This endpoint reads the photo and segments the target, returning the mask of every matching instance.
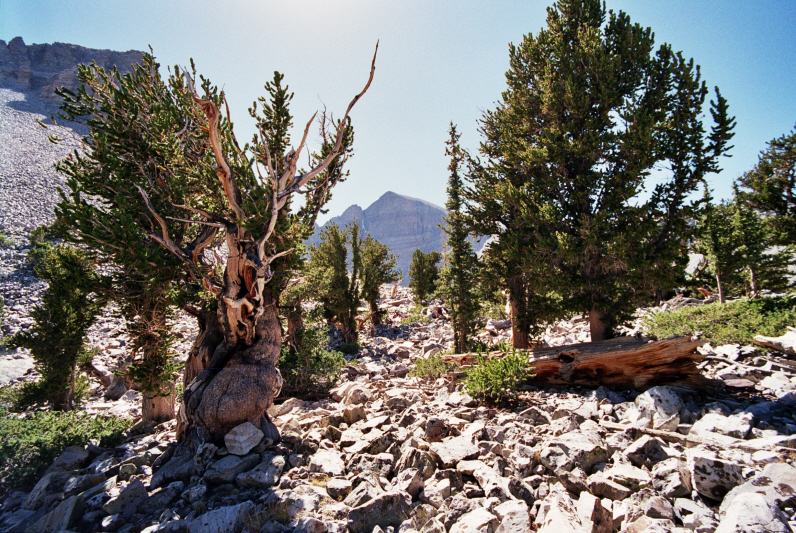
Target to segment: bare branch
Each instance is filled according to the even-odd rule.
[[[187,262],[190,261],[188,257],[170,238],[168,234],[168,227],[165,221],[154,209],[148,196],[142,187],[135,183],[136,188],[138,189],[144,200],[147,208],[161,227],[162,237],[151,235],[151,237],[155,239],[170,251],[182,259]]]
[[[226,228],[226,225],[219,223],[205,221],[199,220],[194,220],[178,218],[174,217],[166,216],[167,219],[186,223],[203,225],[210,226],[223,229]]]
[[[371,85],[375,71],[375,62],[378,49],[378,41],[374,53],[369,78],[365,86],[361,92],[355,96],[349,104],[337,130],[336,140],[333,148],[329,154],[313,169],[307,173],[295,177],[289,186],[279,193],[279,198],[281,199],[291,194],[310,180],[326,169],[333,159],[339,155],[342,147],[342,140],[346,122],[349,114],[351,110],[356,103],[365,93]]]

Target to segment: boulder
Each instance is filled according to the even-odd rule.
[[[737,463],[721,459],[714,453],[701,447],[686,450],[687,464],[687,469],[692,487],[703,496],[720,501],[732,489],[743,482],[742,467]]]
[[[761,473],[755,476],[750,480],[734,488],[724,497],[720,509],[721,515],[726,514],[736,498],[745,493],[757,493],[763,495],[768,502],[784,507],[796,505],[796,467],[783,463],[774,463],[766,466]]]
[[[411,498],[407,493],[399,492],[387,492],[376,497],[363,505],[350,510],[348,514],[348,528],[351,533],[371,533],[376,526],[386,528],[391,526],[397,529],[400,524],[409,517],[411,509]]]
[[[228,453],[234,455],[243,456],[247,454],[260,443],[264,435],[262,431],[248,421],[237,426],[224,436],[224,440]]]
[[[641,417],[650,422],[645,426],[663,430],[675,431],[680,421],[679,417],[679,413],[684,405],[682,400],[674,388],[666,386],[657,386],[649,389],[636,398],[635,404]]]
[[[525,533],[531,530],[531,525],[528,505],[523,501],[512,500],[502,503],[494,508],[494,513],[501,522],[495,533]]]
[[[81,496],[71,496],[62,502],[52,511],[42,517],[26,530],[26,533],[57,533],[68,529],[76,522],[81,515],[83,510],[83,501]]]
[[[103,506],[103,510],[109,515],[116,514],[120,514],[126,518],[128,518],[134,514],[138,507],[148,499],[148,493],[141,480],[134,478],[120,492],[117,496],[112,498]]]
[[[190,521],[187,525],[189,533],[239,533],[243,528],[246,518],[251,515],[254,510],[254,505],[250,500],[237,505],[222,507],[206,513]]]
[[[264,488],[276,485],[278,483],[286,462],[284,457],[280,455],[267,455],[256,467],[251,470],[239,473],[235,478],[236,484],[241,487],[255,487]]]
[[[703,438],[709,438],[714,434],[718,434],[745,440],[750,433],[754,416],[746,411],[735,415],[726,416],[716,413],[708,413],[694,423],[688,434],[698,439]]]
[[[232,483],[238,474],[245,472],[251,469],[260,462],[260,456],[257,454],[250,454],[243,457],[235,455],[226,455],[211,465],[204,474],[203,478],[208,482],[214,484]]]
[[[652,468],[655,464],[668,458],[668,456],[664,450],[659,440],[647,435],[642,435],[639,439],[632,443],[624,452],[624,453],[636,467],[641,467]]]
[[[539,459],[542,464],[554,472],[562,470],[571,471],[576,465],[580,467],[586,472],[590,472],[593,466],[600,462],[607,462],[608,457],[604,443],[597,433],[584,433],[580,431],[572,431],[547,442],[539,453]]]
[[[331,476],[342,476],[345,472],[345,465],[339,452],[332,450],[320,450],[312,456],[309,466],[309,471],[324,474]]]
[[[479,448],[474,444],[470,438],[462,436],[463,437],[451,437],[446,439],[441,442],[431,444],[431,450],[437,457],[440,468],[456,468],[456,465],[461,461],[475,457],[479,455]]]
[[[752,492],[745,492],[732,499],[731,504],[727,506],[726,513],[714,533],[787,533],[792,531],[785,515],[774,502],[767,499],[765,495]]]
[[[479,508],[462,515],[450,529],[449,533],[494,533],[500,523],[497,517],[485,509]]]

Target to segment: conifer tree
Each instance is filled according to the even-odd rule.
[[[442,253],[435,251],[424,253],[418,248],[413,254],[409,269],[409,286],[412,290],[416,301],[418,303],[427,298],[434,291],[436,282],[439,278],[439,268],[437,264],[442,260]]]
[[[80,240],[99,243],[124,278],[134,275],[144,293],[168,304],[174,291],[185,296],[176,299],[200,317],[201,331],[192,349],[188,366],[194,378],[185,389],[177,431],[180,438],[195,428],[219,443],[228,431],[246,421],[256,424],[271,440],[279,436],[266,413],[282,383],[276,366],[281,350],[282,333],[278,310],[280,298],[299,259],[299,244],[312,230],[316,216],[328,196],[323,174],[344,149],[343,140],[350,111],[371,84],[375,70],[375,54],[365,88],[353,98],[334,131],[334,142],[328,154],[306,171],[299,171],[298,163],[314,118],[309,121],[297,149],[288,151],[279,161],[274,160],[289,143],[272,138],[285,130],[285,113],[263,114],[253,143],[240,148],[229,115],[222,116],[225,98],[204,78],[198,89],[195,75],[176,69],[164,83],[151,56],[130,75],[121,76],[93,66],[79,68],[78,77],[86,86],[75,94],[64,91],[63,115],[87,123],[89,134],[83,138],[83,152],[75,152],[63,165],[71,192],[58,216]],[[226,258],[203,252],[223,235]],[[297,193],[307,196],[307,209],[291,210],[290,201]],[[106,238],[96,238],[96,228],[106,232]],[[172,254],[161,254],[155,244]],[[158,271],[147,271],[146,263]]]
[[[441,268],[438,293],[444,298],[450,311],[454,337],[454,349],[458,354],[466,351],[468,338],[473,334],[474,322],[479,308],[475,293],[475,283],[477,259],[468,235],[463,213],[464,208],[461,195],[463,185],[459,170],[467,155],[459,145],[460,134],[457,133],[456,126],[451,123],[449,131],[449,138],[446,144],[446,153],[450,158],[446,208],[445,224],[442,228],[447,237],[446,244],[448,248],[445,267]]]
[[[708,92],[698,67],[665,44],[655,49],[651,30],[632,23],[624,12],[607,12],[600,0],[560,0],[548,9],[547,27],[510,48],[510,68],[506,75],[508,86],[497,108],[482,117],[482,152],[488,160],[471,174],[467,197],[471,230],[477,235],[495,235],[505,241],[503,262],[512,267],[503,278],[519,281],[508,285],[512,304],[524,304],[529,296],[546,300],[553,294],[560,296],[561,312],[589,314],[592,341],[610,337],[614,327],[635,308],[634,297],[660,287],[684,252],[684,244],[702,201],[690,199],[709,173],[718,171],[717,158],[726,152],[734,124],[718,88],[710,109],[715,124],[707,136],[702,122],[703,106]],[[669,169],[656,186],[650,188],[646,180],[655,166]],[[541,286],[529,289],[522,284],[525,279]]]
[[[704,254],[708,262],[709,270],[714,277],[720,303],[725,303],[728,285],[738,284],[740,274],[744,266],[744,261],[739,251],[741,244],[741,238],[735,220],[735,206],[726,201],[718,205],[708,204],[704,209],[699,230],[699,237],[694,246],[694,250],[698,253]]]
[[[361,291],[361,296],[368,304],[370,310],[371,322],[375,325],[381,323],[386,311],[378,308],[379,291],[381,284],[392,283],[401,279],[401,272],[396,269],[396,259],[387,246],[366,234],[362,248]]]
[[[774,139],[768,143],[768,148],[760,154],[757,165],[750,171],[738,179],[737,196],[755,210],[763,214],[776,243],[783,245],[791,245],[796,243],[796,128],[790,133]]]

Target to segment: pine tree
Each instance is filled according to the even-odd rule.
[[[713,275],[719,298],[719,302],[723,304],[726,300],[728,286],[738,285],[740,280],[741,272],[745,266],[744,259],[739,252],[741,245],[741,239],[735,219],[735,206],[725,201],[718,205],[708,204],[704,209],[699,230],[699,237],[694,244],[694,251],[705,255],[708,262],[709,272]]]
[[[396,259],[387,246],[367,235],[362,248],[361,290],[361,296],[369,305],[371,320],[374,325],[381,323],[386,311],[378,308],[379,291],[381,284],[392,283],[401,279],[401,272],[396,269]]]
[[[288,115],[276,109],[284,106],[275,101],[261,116],[252,108],[260,130],[251,145],[239,146],[230,117],[221,114],[226,98],[205,79],[197,89],[196,76],[176,68],[164,83],[151,55],[129,75],[121,76],[94,66],[79,68],[78,77],[86,86],[75,94],[64,90],[63,116],[86,123],[88,129],[82,148],[61,165],[71,191],[57,214],[75,239],[94,245],[116,265],[119,276],[143,289],[143,305],[155,305],[157,319],[174,300],[199,317],[201,329],[185,369],[194,377],[185,390],[177,428],[180,438],[196,427],[218,442],[230,429],[246,421],[257,424],[270,439],[279,438],[266,413],[283,381],[276,367],[283,343],[278,301],[299,261],[300,242],[312,231],[316,216],[328,195],[327,182],[321,177],[342,151],[349,112],[369,87],[375,71],[375,54],[366,87],[353,98],[334,131],[334,142],[329,152],[308,171],[300,171],[298,165],[313,116],[297,149],[288,151],[277,161],[290,142],[276,137],[287,131]],[[208,246],[217,244],[223,235],[226,260],[203,253]],[[291,198],[304,194],[311,209],[291,209]],[[288,95],[277,77],[271,95]]]
[[[463,184],[458,170],[468,156],[459,145],[459,135],[451,122],[445,155],[451,157],[448,169],[450,173],[448,181],[445,224],[442,228],[447,237],[446,244],[448,251],[446,257],[447,265],[440,270],[440,276],[438,293],[444,298],[450,311],[454,337],[454,349],[458,354],[466,351],[468,338],[473,334],[474,322],[479,308],[475,293],[475,283],[477,259],[465,225],[461,192]]]
[[[754,168],[739,178],[737,196],[753,209],[763,214],[770,231],[779,245],[790,245],[796,242],[796,128],[790,133],[768,142],[768,149],[760,154],[758,163]]]
[[[613,328],[635,308],[635,296],[658,290],[684,252],[684,244],[702,201],[690,199],[709,173],[717,171],[718,157],[727,151],[734,123],[727,113],[726,101],[717,90],[710,108],[715,125],[707,136],[701,119],[707,91],[698,67],[665,44],[655,51],[652,31],[631,23],[625,12],[607,12],[600,0],[561,0],[548,9],[547,26],[535,36],[527,34],[520,45],[510,45],[510,68],[506,75],[508,86],[497,109],[485,113],[482,122],[484,165],[470,174],[471,185],[466,192],[471,230],[478,235],[497,235],[502,244],[503,262],[511,268],[504,273],[513,304],[524,304],[529,297],[548,302],[560,296],[561,312],[589,314],[592,341],[612,336]],[[656,185],[647,190],[647,179],[656,166],[669,169]]]
[[[442,258],[442,254],[437,251],[432,251],[426,254],[417,248],[413,254],[409,269],[409,287],[413,292],[416,302],[419,303],[431,295],[439,278],[439,268],[437,264]]]

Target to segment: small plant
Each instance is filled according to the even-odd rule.
[[[679,335],[693,335],[696,331],[700,331],[704,340],[718,344],[734,344],[751,345],[755,335],[776,336],[782,335],[787,327],[796,323],[796,295],[791,294],[780,298],[762,298],[754,300],[740,300],[723,304],[714,303],[658,313],[644,319],[643,326],[648,335],[661,339]]]
[[[341,344],[343,345],[338,346],[338,351],[348,355],[354,354],[360,351],[363,346],[357,341],[352,342]]]
[[[457,367],[454,363],[448,363],[443,361],[441,355],[437,353],[425,358],[417,359],[414,364],[414,367],[409,371],[409,376],[423,379],[432,380],[436,379],[446,374]]]
[[[4,234],[5,233],[0,232],[0,248],[5,248],[14,246],[15,242],[11,238]]]
[[[301,329],[296,331],[295,346],[283,345],[278,365],[283,377],[282,395],[302,395],[323,393],[335,386],[346,363],[342,353],[343,347],[338,351],[327,349],[328,341],[328,331],[326,327]]]
[[[512,349],[511,351],[506,350],[503,357],[498,359],[488,359],[482,355],[477,356],[477,365],[468,371],[464,385],[467,392],[474,398],[498,403],[514,395],[516,390],[521,382],[533,377],[532,369],[527,366],[528,362],[526,357]]]
[[[0,469],[0,494],[12,490],[29,490],[44,471],[65,448],[76,445],[80,446],[88,444],[92,440],[98,440],[101,446],[114,446],[120,442],[124,432],[132,426],[133,421],[109,416],[90,416],[84,413],[76,412],[35,411],[19,415],[9,414],[7,404],[13,402],[13,398],[18,390],[5,387],[2,393],[3,400],[0,409]]]
[[[409,311],[409,316],[401,321],[401,325],[407,326],[415,324],[429,324],[431,321],[429,317],[422,315],[422,305],[418,304]]]

